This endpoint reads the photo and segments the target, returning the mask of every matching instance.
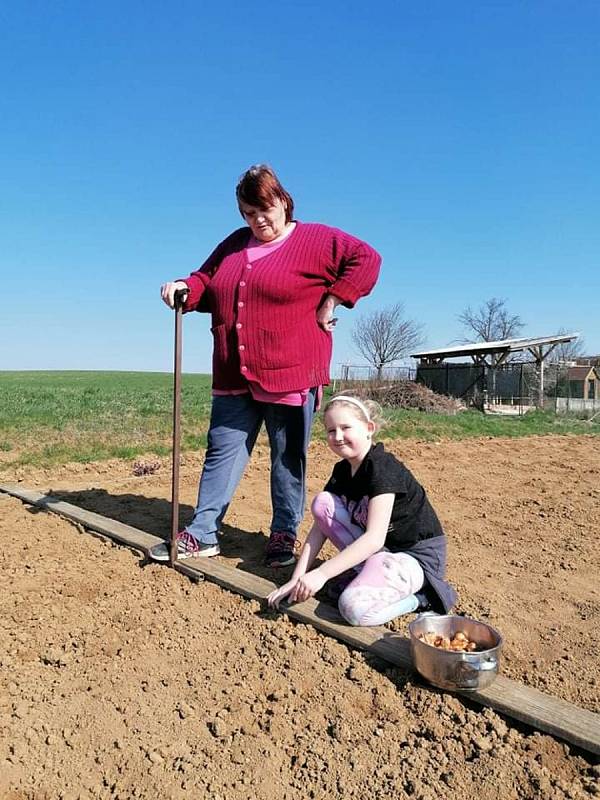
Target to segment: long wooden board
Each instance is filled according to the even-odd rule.
[[[50,495],[45,495],[35,491],[27,490],[19,486],[0,485],[0,491],[20,499],[25,502],[54,512],[65,518],[76,522],[91,530],[101,533],[114,540],[146,554],[150,548],[162,540],[157,537],[125,524],[54,498]]]
[[[460,693],[472,700],[592,753],[600,756],[600,715],[590,712],[499,675],[493,683],[484,690]],[[405,638],[383,627],[361,628],[346,625],[332,606],[311,599],[303,603],[285,607],[285,612],[293,619],[308,624],[356,649],[366,650],[393,664],[413,669],[409,641]],[[0,491],[33,505],[47,509],[147,555],[149,548],[163,540],[143,531],[46,495],[17,486],[0,485]],[[231,567],[217,559],[191,560],[176,563],[177,571],[192,578],[207,579],[231,591],[253,599],[263,601],[276,585],[270,581]]]

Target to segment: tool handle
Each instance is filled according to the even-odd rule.
[[[177,289],[174,294],[174,307],[176,311],[181,309],[185,303],[187,296],[189,292],[189,287],[182,289]]]
[[[180,455],[180,428],[181,406],[181,374],[182,352],[182,308],[189,291],[188,287],[181,289],[177,289],[174,294],[175,326],[174,369],[173,392],[173,416],[172,481],[171,526],[170,555],[170,561],[172,565],[177,561],[177,536],[179,528],[179,477]]]

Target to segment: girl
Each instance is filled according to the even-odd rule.
[[[446,559],[446,539],[436,514],[429,502],[423,488],[405,466],[383,448],[383,443],[373,444],[372,438],[377,429],[377,404],[346,395],[337,395],[325,406],[324,417],[328,443],[331,450],[343,459],[336,464],[324,491],[317,495],[312,504],[314,522],[290,580],[268,596],[269,605],[276,608],[286,596],[292,602],[302,602],[317,593],[327,581],[337,577],[346,582],[338,603],[340,613],[351,625],[380,625],[400,615],[431,606],[435,610],[446,612],[456,603],[456,592],[444,579]],[[327,538],[340,552],[314,569],[310,569]]]

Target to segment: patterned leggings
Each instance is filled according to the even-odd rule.
[[[392,553],[384,548],[353,569],[358,573],[344,590],[339,599],[338,604],[340,613],[349,624],[359,626],[371,626],[380,625],[402,615],[416,610],[419,603],[414,593],[423,587],[424,575],[421,566],[412,556],[404,553]],[[343,550],[364,533],[363,529],[351,521],[349,513],[339,497],[328,492],[321,492],[314,498],[311,509],[314,519],[323,535],[327,537],[339,551]]]

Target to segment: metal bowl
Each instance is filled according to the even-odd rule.
[[[452,690],[472,691],[484,688],[493,682],[498,673],[500,656],[503,640],[498,631],[486,624],[470,618],[454,615],[442,615],[426,614],[418,617],[408,625],[413,662],[418,672],[431,683],[440,688]],[[419,636],[426,633],[433,633],[451,638],[459,631],[463,631],[480,649],[474,652],[458,652],[442,650],[419,640]]]

